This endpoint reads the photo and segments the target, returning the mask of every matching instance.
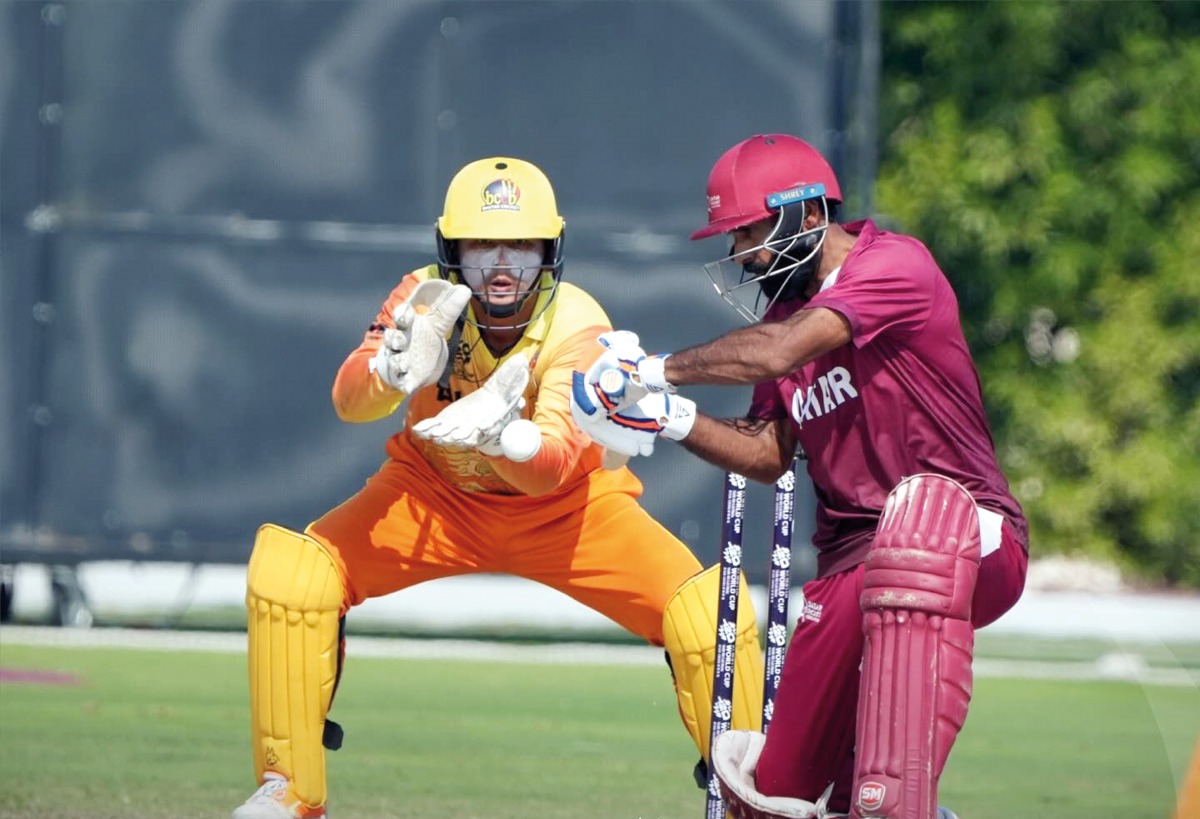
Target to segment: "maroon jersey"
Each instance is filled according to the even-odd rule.
[[[980,506],[1000,513],[1010,522],[1027,550],[1027,522],[999,467],[982,402],[979,378],[962,332],[955,293],[926,247],[914,238],[880,230],[869,220],[842,226],[859,237],[841,267],[812,299],[774,304],[763,321],[779,320],[799,310],[824,307],[844,315],[852,330],[852,342],[818,358],[788,376],[756,385],[749,416],[759,418],[789,417],[805,454],[817,501],[817,524],[813,542],[818,551],[818,577],[843,570],[863,561],[889,492],[906,476],[924,472],[940,473],[962,483]]]

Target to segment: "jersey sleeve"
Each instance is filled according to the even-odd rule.
[[[515,463],[503,457],[488,457],[489,461],[496,474],[523,493],[534,496],[549,493],[575,477],[581,456],[593,443],[575,424],[570,411],[572,375],[575,370],[585,371],[603,351],[596,338],[612,328],[605,318],[591,316],[592,323],[579,328],[562,340],[551,340],[539,353],[539,359],[535,367],[536,393],[532,419],[542,433],[542,447],[530,461]]]
[[[931,256],[919,243],[897,237],[893,239],[881,238],[844,265],[834,285],[818,293],[804,306],[808,309],[825,306],[842,314],[850,324],[854,346],[861,348],[881,334],[892,332],[911,334],[923,328],[931,314],[932,301],[938,270]]]
[[[364,423],[386,418],[398,409],[406,395],[390,387],[368,366],[382,344],[384,328],[394,327],[393,315],[398,306],[409,297],[418,284],[430,277],[429,267],[406,275],[384,301],[377,316],[367,329],[359,346],[349,354],[337,372],[332,390],[332,401],[340,419],[354,423]]]

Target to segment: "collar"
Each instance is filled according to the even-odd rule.
[[[835,284],[842,267],[841,265],[832,271],[821,283],[818,292],[822,292],[831,287]]]

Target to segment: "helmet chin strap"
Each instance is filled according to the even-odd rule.
[[[502,318],[509,318],[517,314],[524,306],[528,300],[533,294],[533,290],[522,298],[508,305],[493,305],[478,296],[477,299],[483,310],[489,317]]]

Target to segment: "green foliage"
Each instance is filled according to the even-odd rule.
[[[1116,560],[1147,578],[1200,588],[1200,272],[1200,10],[1200,3],[1079,2],[883,3],[883,142],[877,201],[886,219],[928,243],[958,291],[966,330],[979,366],[1002,463],[1030,518],[1034,552],[1084,553]]]

